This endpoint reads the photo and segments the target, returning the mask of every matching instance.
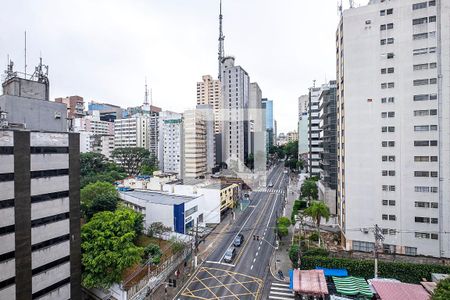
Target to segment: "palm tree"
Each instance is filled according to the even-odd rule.
[[[311,205],[307,208],[305,209],[304,214],[310,216],[315,222],[317,227],[319,238],[319,248],[320,246],[320,227],[321,219],[324,218],[328,221],[330,217],[330,211],[327,205],[322,201],[313,201]]]

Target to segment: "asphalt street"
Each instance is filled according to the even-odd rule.
[[[179,293],[174,299],[260,299],[266,277],[269,273],[269,263],[275,247],[275,229],[276,219],[281,213],[289,177],[284,172],[283,164],[278,164],[270,171],[267,181],[267,187],[260,188],[250,194],[250,204],[244,212],[235,220],[233,224],[219,239],[215,248]],[[242,245],[236,248],[237,254],[231,263],[225,263],[223,258],[227,249],[231,247],[235,237],[240,233],[244,235],[244,241]],[[269,183],[273,183],[273,187],[269,187]],[[259,241],[253,237],[259,237]]]

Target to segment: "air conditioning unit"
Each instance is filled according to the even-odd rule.
[[[363,228],[362,231],[363,233],[368,234],[369,233],[369,229],[367,228]]]
[[[55,112],[54,118],[57,119],[61,119],[61,113],[59,112]]]

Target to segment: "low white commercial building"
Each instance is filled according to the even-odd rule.
[[[144,224],[145,228],[155,222],[160,222],[166,226],[171,228],[172,231],[183,234],[187,233],[189,229],[194,227],[198,223],[203,223],[204,212],[199,209],[199,202],[202,195],[194,196],[180,195],[171,193],[142,190],[135,190],[133,191],[119,192],[121,200],[129,207],[143,214],[144,218]]]

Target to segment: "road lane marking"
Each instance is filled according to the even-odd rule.
[[[250,269],[252,270],[253,269],[253,265],[252,264]]]
[[[253,263],[255,263],[256,259],[255,257],[253,260]]]
[[[271,290],[282,291],[290,292],[292,291],[288,288],[286,288],[282,287],[284,288],[278,287],[271,287]]]
[[[258,256],[258,252],[256,252],[256,256]]]
[[[272,285],[284,287],[289,287],[289,283],[281,283],[273,282]]]
[[[258,250],[259,251],[261,247],[259,245]]]

